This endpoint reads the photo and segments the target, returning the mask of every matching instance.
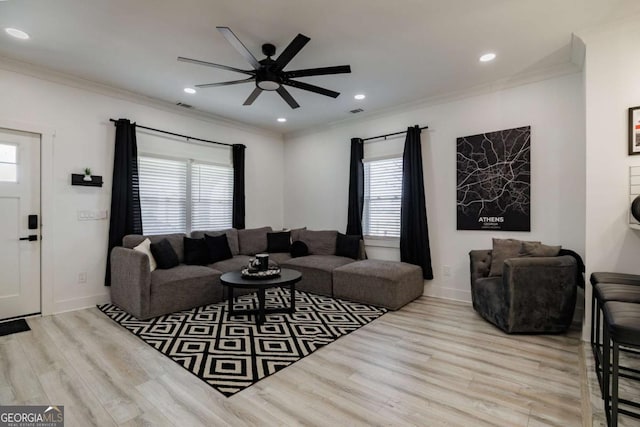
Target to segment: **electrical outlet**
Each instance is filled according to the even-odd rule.
[[[442,272],[444,277],[451,277],[451,266],[448,265],[444,265],[442,268]]]
[[[83,284],[87,283],[87,273],[85,272],[82,272],[78,273],[78,282],[79,284]]]

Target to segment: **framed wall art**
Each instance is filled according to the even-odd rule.
[[[530,143],[531,131],[530,126],[522,127],[457,138],[457,230],[523,231],[530,231],[530,175],[531,171],[530,156]]]
[[[635,107],[629,108],[629,138],[628,155],[635,155],[640,154],[640,105]]]

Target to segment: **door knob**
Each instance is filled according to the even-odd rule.
[[[19,238],[19,240],[24,241],[36,241],[38,240],[38,236],[36,235],[30,235],[26,237],[23,237]]]

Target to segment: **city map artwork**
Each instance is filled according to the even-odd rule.
[[[457,145],[457,230],[524,231],[530,231],[530,142],[531,130],[530,126],[517,128],[458,138]]]

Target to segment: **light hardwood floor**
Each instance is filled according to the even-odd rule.
[[[468,304],[422,297],[399,311],[391,312],[228,399],[113,322],[95,308],[28,320],[33,331],[0,337],[0,404],[65,404],[66,426],[157,425],[195,426],[232,425],[356,425],[565,426],[582,426],[581,369],[584,365],[577,324],[567,336],[508,336],[482,320]]]

